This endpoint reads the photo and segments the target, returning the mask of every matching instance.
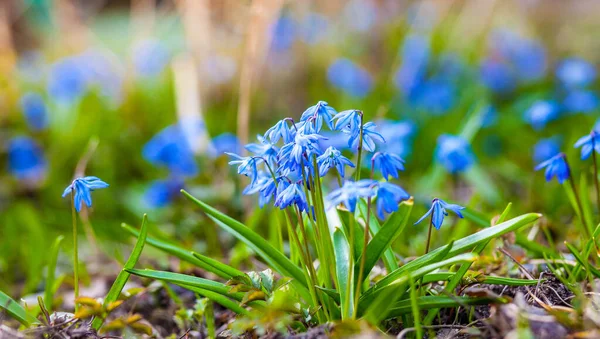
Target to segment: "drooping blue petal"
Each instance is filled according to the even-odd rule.
[[[563,153],[559,153],[553,157],[537,165],[535,168],[536,171],[541,169],[546,168],[545,173],[545,177],[546,181],[551,181],[552,178],[556,176],[558,182],[562,184],[565,181],[570,178],[570,171],[565,159],[566,155]]]

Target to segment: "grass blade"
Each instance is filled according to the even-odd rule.
[[[490,276],[477,276],[477,283],[497,285],[518,286],[525,286],[534,285],[538,284],[538,280],[523,279],[515,278],[502,277]],[[439,272],[425,275],[422,280],[423,284],[441,281],[447,281],[453,278],[457,274],[452,272]]]
[[[104,305],[106,306],[116,301],[119,297],[123,288],[130,277],[130,273],[126,270],[134,268],[141,255],[147,237],[148,229],[147,216],[145,213],[142,220],[140,233],[133,250],[126,263],[114,282],[104,300]],[[98,331],[104,320],[96,316],[92,323],[92,327]]]
[[[202,296],[209,299],[234,312],[238,314],[245,315],[249,315],[249,311],[242,307],[238,304],[230,299],[218,293],[203,289],[198,287],[187,285],[179,285]]]
[[[395,256],[391,248],[387,248],[384,252],[382,259],[387,272],[391,272],[399,267]],[[380,230],[381,226],[374,213],[371,213],[369,223],[371,236],[375,237]],[[359,199],[357,204],[362,218],[366,220],[367,212],[367,203],[363,199]]]
[[[6,311],[9,316],[20,322],[24,326],[28,327],[32,324],[40,322],[30,314],[19,304],[7,295],[4,292],[0,291],[0,308]]]
[[[350,247],[347,239],[343,231],[339,228],[334,231],[333,240],[336,268],[336,274],[341,300],[342,318],[343,320],[351,318],[354,312],[354,276],[352,269],[350,254]]]
[[[468,305],[486,305],[492,303],[504,303],[507,301],[503,298],[477,297],[462,297],[454,296],[456,297],[438,296],[423,296],[417,298],[417,305],[420,310],[424,310],[442,308],[450,308]],[[396,317],[413,312],[410,298],[395,303],[388,313],[388,318]]]
[[[55,282],[55,274],[58,256],[61,244],[65,236],[59,235],[55,240],[50,250],[50,257],[47,269],[47,277],[45,286],[44,297],[44,301],[47,309],[50,313],[53,309],[54,302],[53,301]]]
[[[244,275],[242,271],[236,269],[226,264],[224,264],[216,260],[195,252],[192,252],[192,255],[199,260],[211,266],[216,270],[218,270],[223,273],[223,275],[228,277],[228,279],[239,276]]]

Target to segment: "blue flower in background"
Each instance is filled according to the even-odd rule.
[[[209,152],[210,156],[217,157],[226,153],[232,153],[239,154],[242,149],[241,145],[237,136],[231,133],[224,133],[217,136],[212,139],[212,146]]]
[[[328,105],[328,103],[320,100],[317,104],[306,109],[303,113],[300,120],[302,122],[306,123],[314,124],[314,133],[318,133],[322,130],[323,121],[327,125],[329,129],[333,129],[333,121],[332,123],[333,116],[337,114],[336,110],[332,107]]]
[[[593,131],[588,134],[582,137],[575,143],[574,147],[577,148],[581,147],[581,159],[584,160],[588,159],[594,150],[596,153],[600,153],[600,135],[597,131]]]
[[[282,138],[284,143],[288,143],[293,141],[295,136],[295,132],[291,130],[286,118],[277,122],[274,126],[270,128],[266,131],[265,136],[273,143],[277,143]]]
[[[151,77],[159,75],[170,62],[170,54],[166,47],[158,40],[150,39],[143,40],[136,43],[133,50],[133,62],[136,74],[145,77]]]
[[[150,186],[146,190],[143,199],[147,206],[153,208],[159,208],[164,207],[171,203],[180,193],[180,190],[185,186],[182,180],[174,178],[170,178],[166,180],[157,180],[152,182]]]
[[[557,67],[556,72],[556,76],[562,85],[568,88],[580,88],[589,85],[595,81],[596,77],[596,69],[592,64],[580,58],[569,58],[562,61]]]
[[[512,71],[519,80],[523,82],[529,82],[541,79],[545,74],[547,67],[547,59],[546,52],[542,44],[537,40],[525,38],[510,30],[503,29],[495,32],[491,35],[491,41],[493,52],[500,57],[511,67]]]
[[[413,136],[415,135],[416,129],[415,124],[409,121],[378,120],[377,123],[380,133],[384,138],[386,142],[380,146],[380,151],[392,153],[396,154],[402,157],[406,157],[410,154],[411,150]]]
[[[236,154],[230,153],[225,153],[235,159],[229,162],[229,165],[238,165],[237,173],[247,176],[251,179],[251,185],[254,185],[258,177],[258,164],[262,163],[263,159],[255,157],[248,156],[246,157],[240,156]]]
[[[300,37],[306,44],[313,45],[325,40],[327,38],[328,34],[329,21],[327,17],[317,13],[308,13],[304,18],[302,22],[301,27]]]
[[[334,87],[343,91],[347,94],[354,97],[361,98],[365,97],[372,90],[373,81],[369,72],[349,60],[344,58],[340,58],[333,62],[329,67],[327,71],[327,76],[328,80]]]
[[[340,151],[333,147],[329,147],[324,153],[317,158],[317,162],[319,167],[319,175],[323,178],[331,168],[335,167],[342,178],[346,177],[345,176],[345,166],[349,166],[354,168],[355,166],[350,160],[342,155]]]
[[[479,71],[482,83],[488,88],[495,93],[504,94],[512,92],[516,86],[516,78],[511,69],[508,65],[500,61],[491,58],[487,58],[481,63]]]
[[[409,98],[409,102],[418,109],[426,112],[432,115],[439,116],[445,114],[454,106],[456,99],[456,93],[455,86],[449,81],[439,78],[433,78],[424,82],[412,92]]]
[[[368,179],[364,179],[356,182],[352,181],[345,181],[343,186],[329,193],[326,198],[329,204],[329,208],[342,204],[352,213],[355,213],[356,203],[359,198],[375,197],[375,188],[377,185],[376,181]]]
[[[541,139],[534,145],[533,156],[534,163],[540,163],[551,158],[559,153],[560,153],[560,145],[559,141],[557,137],[550,137],[552,138]]]
[[[442,200],[437,198],[433,199],[431,208],[427,212],[426,214],[421,217],[418,221],[413,224],[416,225],[423,221],[427,216],[432,215],[431,221],[434,227],[439,230],[443,223],[445,216],[449,216],[448,210],[453,212],[460,218],[464,218],[461,212],[465,207],[460,206],[455,204],[449,204]]]
[[[145,159],[154,165],[167,167],[174,175],[181,176],[194,176],[198,174],[198,168],[193,153],[182,129],[180,125],[176,124],[165,128],[152,138],[143,148],[142,153]]]
[[[45,103],[43,98],[38,93],[32,92],[27,92],[21,97],[20,101],[20,105],[28,126],[32,130],[37,131],[45,129],[48,126],[49,120],[47,107]]]
[[[564,108],[566,112],[585,113],[590,113],[598,109],[599,103],[599,98],[594,92],[586,90],[572,90],[567,94],[562,103]]]
[[[277,195],[274,206],[284,209],[292,204],[295,204],[301,212],[304,211],[308,211],[308,205],[307,201],[306,196],[303,191],[301,185],[297,183],[292,183],[284,189],[277,193]]]
[[[322,131],[320,134],[325,138],[319,140],[318,145],[319,143],[319,149],[324,152],[328,147],[333,147],[339,150],[348,150],[348,138],[346,134],[326,131]]]
[[[83,201],[88,207],[92,207],[91,193],[92,191],[108,187],[109,185],[97,177],[93,176],[85,176],[87,177],[79,178],[75,179],[64,191],[62,195],[63,198],[70,194],[70,193],[74,193],[74,198],[73,202],[77,212],[80,212],[82,205]]]
[[[374,152],[376,147],[375,141],[381,143],[385,143],[385,140],[381,134],[375,131],[376,125],[372,122],[368,122],[363,125],[362,131],[362,135],[363,143],[362,145],[364,149],[370,152]],[[348,143],[349,147],[354,149],[358,147],[360,139],[360,133],[356,134],[351,134]]]
[[[66,57],[52,65],[47,82],[47,87],[49,95],[55,100],[60,103],[67,104],[71,104],[78,100],[85,94],[88,88],[88,79],[80,58],[74,57]]]
[[[410,198],[410,196],[404,189],[397,185],[390,183],[386,182],[382,182],[378,184],[376,206],[376,213],[379,218],[383,220],[385,217],[385,213],[389,214],[398,210],[398,206],[401,201],[406,200]]]
[[[117,57],[106,52],[95,50],[89,50],[77,56],[81,65],[81,69],[89,85],[95,85],[99,87],[101,95],[110,99],[116,103],[120,103],[122,99],[123,77],[122,73],[116,61]]]
[[[551,181],[555,176],[560,184],[564,183],[566,180],[570,178],[570,170],[568,165],[566,161],[566,155],[563,153],[559,153],[551,158],[537,165],[535,168],[536,172],[541,169],[546,168],[545,173],[545,178],[547,182]]]
[[[454,174],[466,171],[475,163],[475,157],[468,142],[463,137],[445,134],[439,137],[437,141],[437,146],[435,152],[435,159],[450,173]]]
[[[394,83],[396,87],[402,91],[405,96],[411,96],[414,89],[418,87],[425,78],[430,55],[430,51],[429,42],[427,38],[421,35],[409,35],[404,41],[401,53],[402,60],[402,64],[394,76]]]
[[[548,123],[554,120],[558,119],[560,113],[558,105],[555,102],[551,101],[538,100],[532,104],[530,108],[525,112],[524,116],[524,120],[530,124],[535,130],[540,130],[544,128]]]
[[[21,136],[23,137],[16,137],[8,141],[8,168],[10,173],[19,180],[35,182],[41,180],[45,175],[47,168],[47,164],[42,151],[38,144],[32,138]]]
[[[274,144],[261,135],[257,135],[258,143],[246,144],[245,149],[257,156],[264,158],[271,167],[272,169],[277,161],[277,157],[279,150]]]
[[[389,176],[398,179],[398,172],[404,170],[404,160],[400,156],[390,153],[386,153],[378,152],[372,157],[373,169],[380,171],[382,176],[387,180],[389,180]]]
[[[290,16],[286,15],[282,15],[274,24],[272,30],[272,38],[271,47],[274,51],[278,52],[282,52],[286,51],[291,48],[296,38],[297,33],[297,29],[296,24]]]

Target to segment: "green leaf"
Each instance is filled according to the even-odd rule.
[[[182,193],[199,207],[214,221],[230,233],[250,247],[266,261],[268,265],[284,276],[288,276],[293,278],[298,291],[306,300],[310,300],[310,294],[308,290],[308,285],[302,270],[292,262],[282,253],[275,248],[265,239],[238,221],[224,214],[207,204],[195,198],[183,189]]]
[[[391,248],[387,248],[384,252],[382,259],[387,272],[391,272],[399,267],[394,253]],[[373,238],[381,230],[381,226],[374,213],[370,213],[370,232]],[[366,220],[367,212],[367,204],[365,200],[359,199],[357,204],[362,218]]]
[[[0,308],[7,312],[7,314],[28,328],[32,324],[40,322],[36,318],[31,315],[19,304],[7,295],[4,292],[0,291]]]
[[[58,256],[61,244],[65,236],[59,235],[55,240],[50,250],[50,256],[48,265],[47,270],[47,277],[45,286],[44,297],[44,301],[48,311],[52,312],[54,303],[53,301],[55,280],[55,274]]]
[[[476,278],[478,283],[497,285],[519,286],[523,286],[536,285],[539,280],[535,280],[512,278],[505,277],[487,276],[482,275]],[[457,274],[452,272],[439,272],[425,275],[422,280],[423,284],[441,281],[447,281],[453,278]]]
[[[338,283],[339,292],[342,297],[341,303],[342,315],[342,320],[351,318],[354,312],[354,275],[351,268],[350,247],[344,233],[341,229],[337,228],[334,232],[333,237],[334,252],[336,261],[336,275]]]
[[[486,305],[492,303],[506,303],[506,299],[502,298],[478,297],[463,297],[455,296],[451,297],[443,296],[423,296],[417,298],[417,305],[420,310],[425,310],[439,308],[451,308],[469,305]],[[402,300],[394,304],[389,311],[387,318],[397,317],[412,312],[411,299],[405,299],[407,300]]]
[[[571,244],[565,241],[564,243],[566,246],[576,259],[577,262],[582,266],[589,272],[593,274],[596,278],[600,278],[600,271],[589,263],[586,258],[581,257],[581,256],[578,250]]]
[[[406,226],[413,207],[413,200],[411,199],[400,203],[398,211],[392,214],[384,224],[380,230],[367,245],[365,263],[363,277],[367,277],[377,262],[381,257],[385,250],[389,249],[392,244],[404,230]],[[355,279],[358,279],[359,268],[361,259],[359,257],[354,269],[355,273]],[[356,281],[357,285],[363,282]]]
[[[187,285],[179,285],[202,296],[209,299],[234,312],[238,314],[245,315],[251,314],[244,308],[239,305],[235,302],[228,298],[218,293],[193,286]]]
[[[216,260],[195,252],[192,252],[192,255],[197,259],[214,268],[215,271],[217,270],[222,273],[217,276],[228,279],[232,278],[232,277],[244,275],[242,271],[236,269],[226,264],[220,262]],[[210,270],[210,272],[215,272],[211,270]]]
[[[334,289],[325,288],[320,286],[315,286],[317,289],[318,290],[324,293],[330,297],[338,304],[340,304],[341,300],[340,299],[340,294]]]
[[[141,255],[147,236],[148,231],[147,216],[145,213],[142,220],[140,233],[133,250],[126,263],[114,282],[104,300],[103,306],[107,306],[116,301],[119,297],[123,288],[127,282],[131,274],[126,270],[134,268]],[[103,318],[97,317],[92,321],[92,327],[98,331],[104,320]]]

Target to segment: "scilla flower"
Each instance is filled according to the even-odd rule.
[[[142,153],[145,159],[154,165],[167,167],[170,171],[176,175],[183,176],[194,176],[198,174],[198,167],[195,160],[193,152],[185,136],[184,130],[180,124],[176,124],[167,127],[161,131],[148,142],[144,146]]]
[[[345,175],[345,166],[355,167],[353,163],[347,158],[342,155],[340,151],[333,147],[328,147],[322,155],[317,158],[317,162],[319,167],[319,174],[321,177],[326,175],[330,168],[336,167],[336,168],[342,179]]]
[[[292,183],[284,189],[277,193],[277,196],[275,202],[275,206],[279,207],[280,209],[284,209],[292,204],[296,204],[300,211],[308,211],[308,205],[306,197],[303,191],[301,185],[297,183]]]
[[[560,146],[559,141],[557,137],[550,137],[552,138],[541,139],[534,145],[533,156],[534,163],[540,163],[552,157],[560,152]]]
[[[245,157],[232,153],[225,153],[228,155],[236,159],[230,161],[228,165],[238,165],[237,173],[247,176],[251,179],[251,185],[254,185],[257,179],[258,173],[258,166],[263,160],[262,158],[249,156]]]
[[[337,113],[331,121],[335,120],[334,130],[340,130],[347,134],[354,135],[358,135],[360,132],[360,128],[362,112],[358,110],[348,110]]]
[[[257,135],[258,143],[246,144],[245,149],[257,156],[261,157],[266,160],[269,165],[273,167],[276,162],[279,149],[274,144],[261,135]]]
[[[170,178],[165,180],[159,180],[152,182],[150,186],[145,190],[143,199],[145,203],[148,207],[155,208],[160,208],[168,205],[180,194],[180,190],[185,186],[182,180],[177,178]]]
[[[281,148],[278,155],[279,163],[279,170],[284,173],[299,170],[305,159],[310,159],[311,154],[320,155],[320,150],[318,146],[318,140],[325,138],[318,134],[310,134],[306,135],[302,133],[297,133],[293,142],[288,143]],[[309,165],[310,163],[304,165]]]
[[[335,87],[354,97],[363,98],[371,91],[373,84],[372,78],[369,72],[351,61],[342,57],[330,65],[327,71],[327,76],[330,83]]]
[[[574,147],[577,148],[581,147],[581,159],[584,160],[588,159],[594,150],[598,153],[600,153],[600,135],[597,131],[592,131],[591,133],[582,137],[575,143]]]
[[[530,124],[535,130],[541,130],[550,122],[557,119],[559,116],[559,107],[555,102],[551,101],[546,101],[540,100],[533,103],[531,107],[525,112],[524,116],[524,120]]]
[[[385,143],[385,140],[381,134],[375,131],[376,125],[372,122],[368,122],[363,125],[362,130],[363,148],[370,152],[374,152],[376,147],[375,142],[376,141],[383,143]],[[360,133],[359,134],[351,135],[348,143],[350,148],[355,148],[359,145]]]
[[[460,211],[464,209],[464,207],[454,204],[449,204],[442,200],[437,198],[433,199],[431,208],[428,210],[426,214],[421,217],[414,225],[418,224],[430,215],[432,215],[431,222],[434,227],[439,230],[443,223],[445,216],[449,216],[447,210],[454,212],[459,218],[464,218]]]
[[[278,122],[272,127],[267,130],[264,136],[268,138],[273,143],[277,143],[281,139],[283,139],[283,142],[287,144],[288,143],[294,141],[294,132],[290,128],[288,124],[287,119],[283,119]]]
[[[43,152],[39,145],[33,140],[32,138],[22,136],[11,139],[8,143],[8,162],[9,172],[18,179],[33,182],[37,182],[43,178],[47,170],[47,163],[44,157]]]
[[[355,210],[357,201],[360,198],[366,198],[375,196],[375,188],[377,185],[376,181],[367,179],[363,179],[356,182],[352,181],[346,181],[343,186],[331,192],[326,198],[329,203],[329,208],[342,204],[353,214]]]
[[[97,177],[93,176],[85,176],[87,177],[79,178],[75,179],[64,191],[62,195],[63,198],[70,194],[74,194],[73,202],[75,208],[77,212],[80,212],[83,201],[88,207],[92,206],[91,192],[95,190],[105,188],[109,186],[109,185]]]
[[[327,104],[327,102],[319,101],[316,105],[312,106],[305,110],[301,117],[300,121],[304,122],[312,120],[314,124],[314,128],[316,133],[320,132],[324,121],[329,129],[333,129],[333,125],[332,121],[333,115],[337,113],[335,109]]]
[[[397,179],[398,177],[398,172],[404,170],[404,160],[399,156],[392,153],[388,153],[376,152],[372,159],[374,169],[380,171],[383,177],[387,180],[389,180],[389,175]]]
[[[438,143],[435,152],[435,158],[448,172],[454,174],[466,171],[472,166],[475,161],[475,157],[468,142],[463,138],[459,136],[447,135],[441,135],[438,139]]]
[[[570,178],[570,170],[568,165],[566,161],[566,155],[563,153],[559,153],[553,157],[537,165],[535,168],[536,172],[541,169],[546,168],[545,173],[545,179],[549,182],[555,175],[559,183],[563,183]]]
[[[390,183],[386,182],[382,182],[378,184],[376,207],[377,207],[376,212],[378,217],[383,220],[385,217],[385,213],[389,214],[398,210],[398,206],[401,201],[405,200],[410,198],[410,196],[404,189],[397,185]]]
[[[556,76],[561,83],[566,87],[570,88],[579,87],[584,87],[592,83],[596,77],[596,69],[591,63],[579,58],[569,58],[562,61],[558,66],[556,70]]]
[[[45,129],[49,123],[47,107],[45,103],[43,98],[38,94],[34,92],[28,92],[23,95],[20,100],[20,105],[28,126],[32,130],[37,131]]]

